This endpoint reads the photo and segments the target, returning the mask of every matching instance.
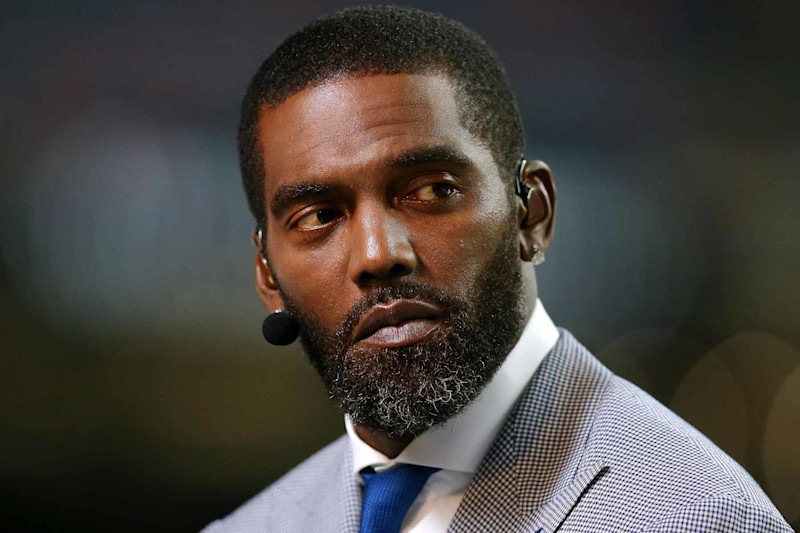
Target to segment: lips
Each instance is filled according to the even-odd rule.
[[[444,311],[437,305],[419,300],[401,299],[387,303],[377,304],[362,316],[355,329],[354,338],[356,343],[385,347],[392,347],[408,345],[418,342],[428,335],[438,326]]]

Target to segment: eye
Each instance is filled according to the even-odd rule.
[[[447,182],[438,182],[431,184],[425,185],[416,189],[407,196],[411,199],[421,201],[433,201],[451,196],[458,191],[455,186]]]
[[[295,225],[298,229],[305,230],[310,230],[322,227],[337,219],[341,215],[338,210],[331,208],[324,208],[315,210],[301,217],[296,221]]]

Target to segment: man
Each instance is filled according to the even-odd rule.
[[[272,321],[298,325],[303,346],[345,419],[347,434],[313,456],[225,519],[210,524],[208,532],[303,531],[565,531],[792,531],[755,482],[721,450],[638,388],[610,373],[567,332],[556,330],[538,298],[534,270],[552,241],[556,196],[550,170],[543,162],[522,160],[524,131],[503,67],[481,39],[461,25],[438,16],[403,8],[365,7],[344,10],[318,20],[286,40],[263,64],[245,95],[240,126],[240,158],[249,204],[257,220],[255,272],[259,294],[269,311],[282,311],[267,320],[265,336],[276,337]]]

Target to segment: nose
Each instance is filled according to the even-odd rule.
[[[384,207],[371,208],[365,206],[352,222],[350,259],[348,267],[351,280],[361,286],[405,276],[415,271],[418,265],[418,259],[410,242],[408,229],[403,221]]]

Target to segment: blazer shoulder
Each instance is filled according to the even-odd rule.
[[[769,533],[794,533],[794,529],[772,510],[763,508],[737,499],[718,497],[713,497],[695,501],[690,505],[683,507],[645,528],[641,533],[671,533],[677,531],[695,531],[701,529],[705,531],[724,531],[728,533],[748,533],[752,532]]]
[[[314,501],[317,496],[334,489],[328,485],[339,483],[341,469],[345,467],[348,443],[345,435],[331,443],[295,467],[269,486],[246,502],[226,517],[209,524],[201,533],[238,533],[263,532],[266,524],[274,525],[281,522],[279,516],[301,515],[305,512],[309,501]]]
[[[710,516],[712,511],[719,511],[718,517],[727,516],[720,511],[727,509],[747,510],[751,517],[769,516],[778,523],[784,523],[780,514],[758,484],[745,469],[696,429],[640,388],[613,373],[606,385],[587,447],[586,456],[603,459],[610,468],[607,482],[612,496],[631,498],[639,505],[648,508],[650,517],[665,521],[668,516]]]

